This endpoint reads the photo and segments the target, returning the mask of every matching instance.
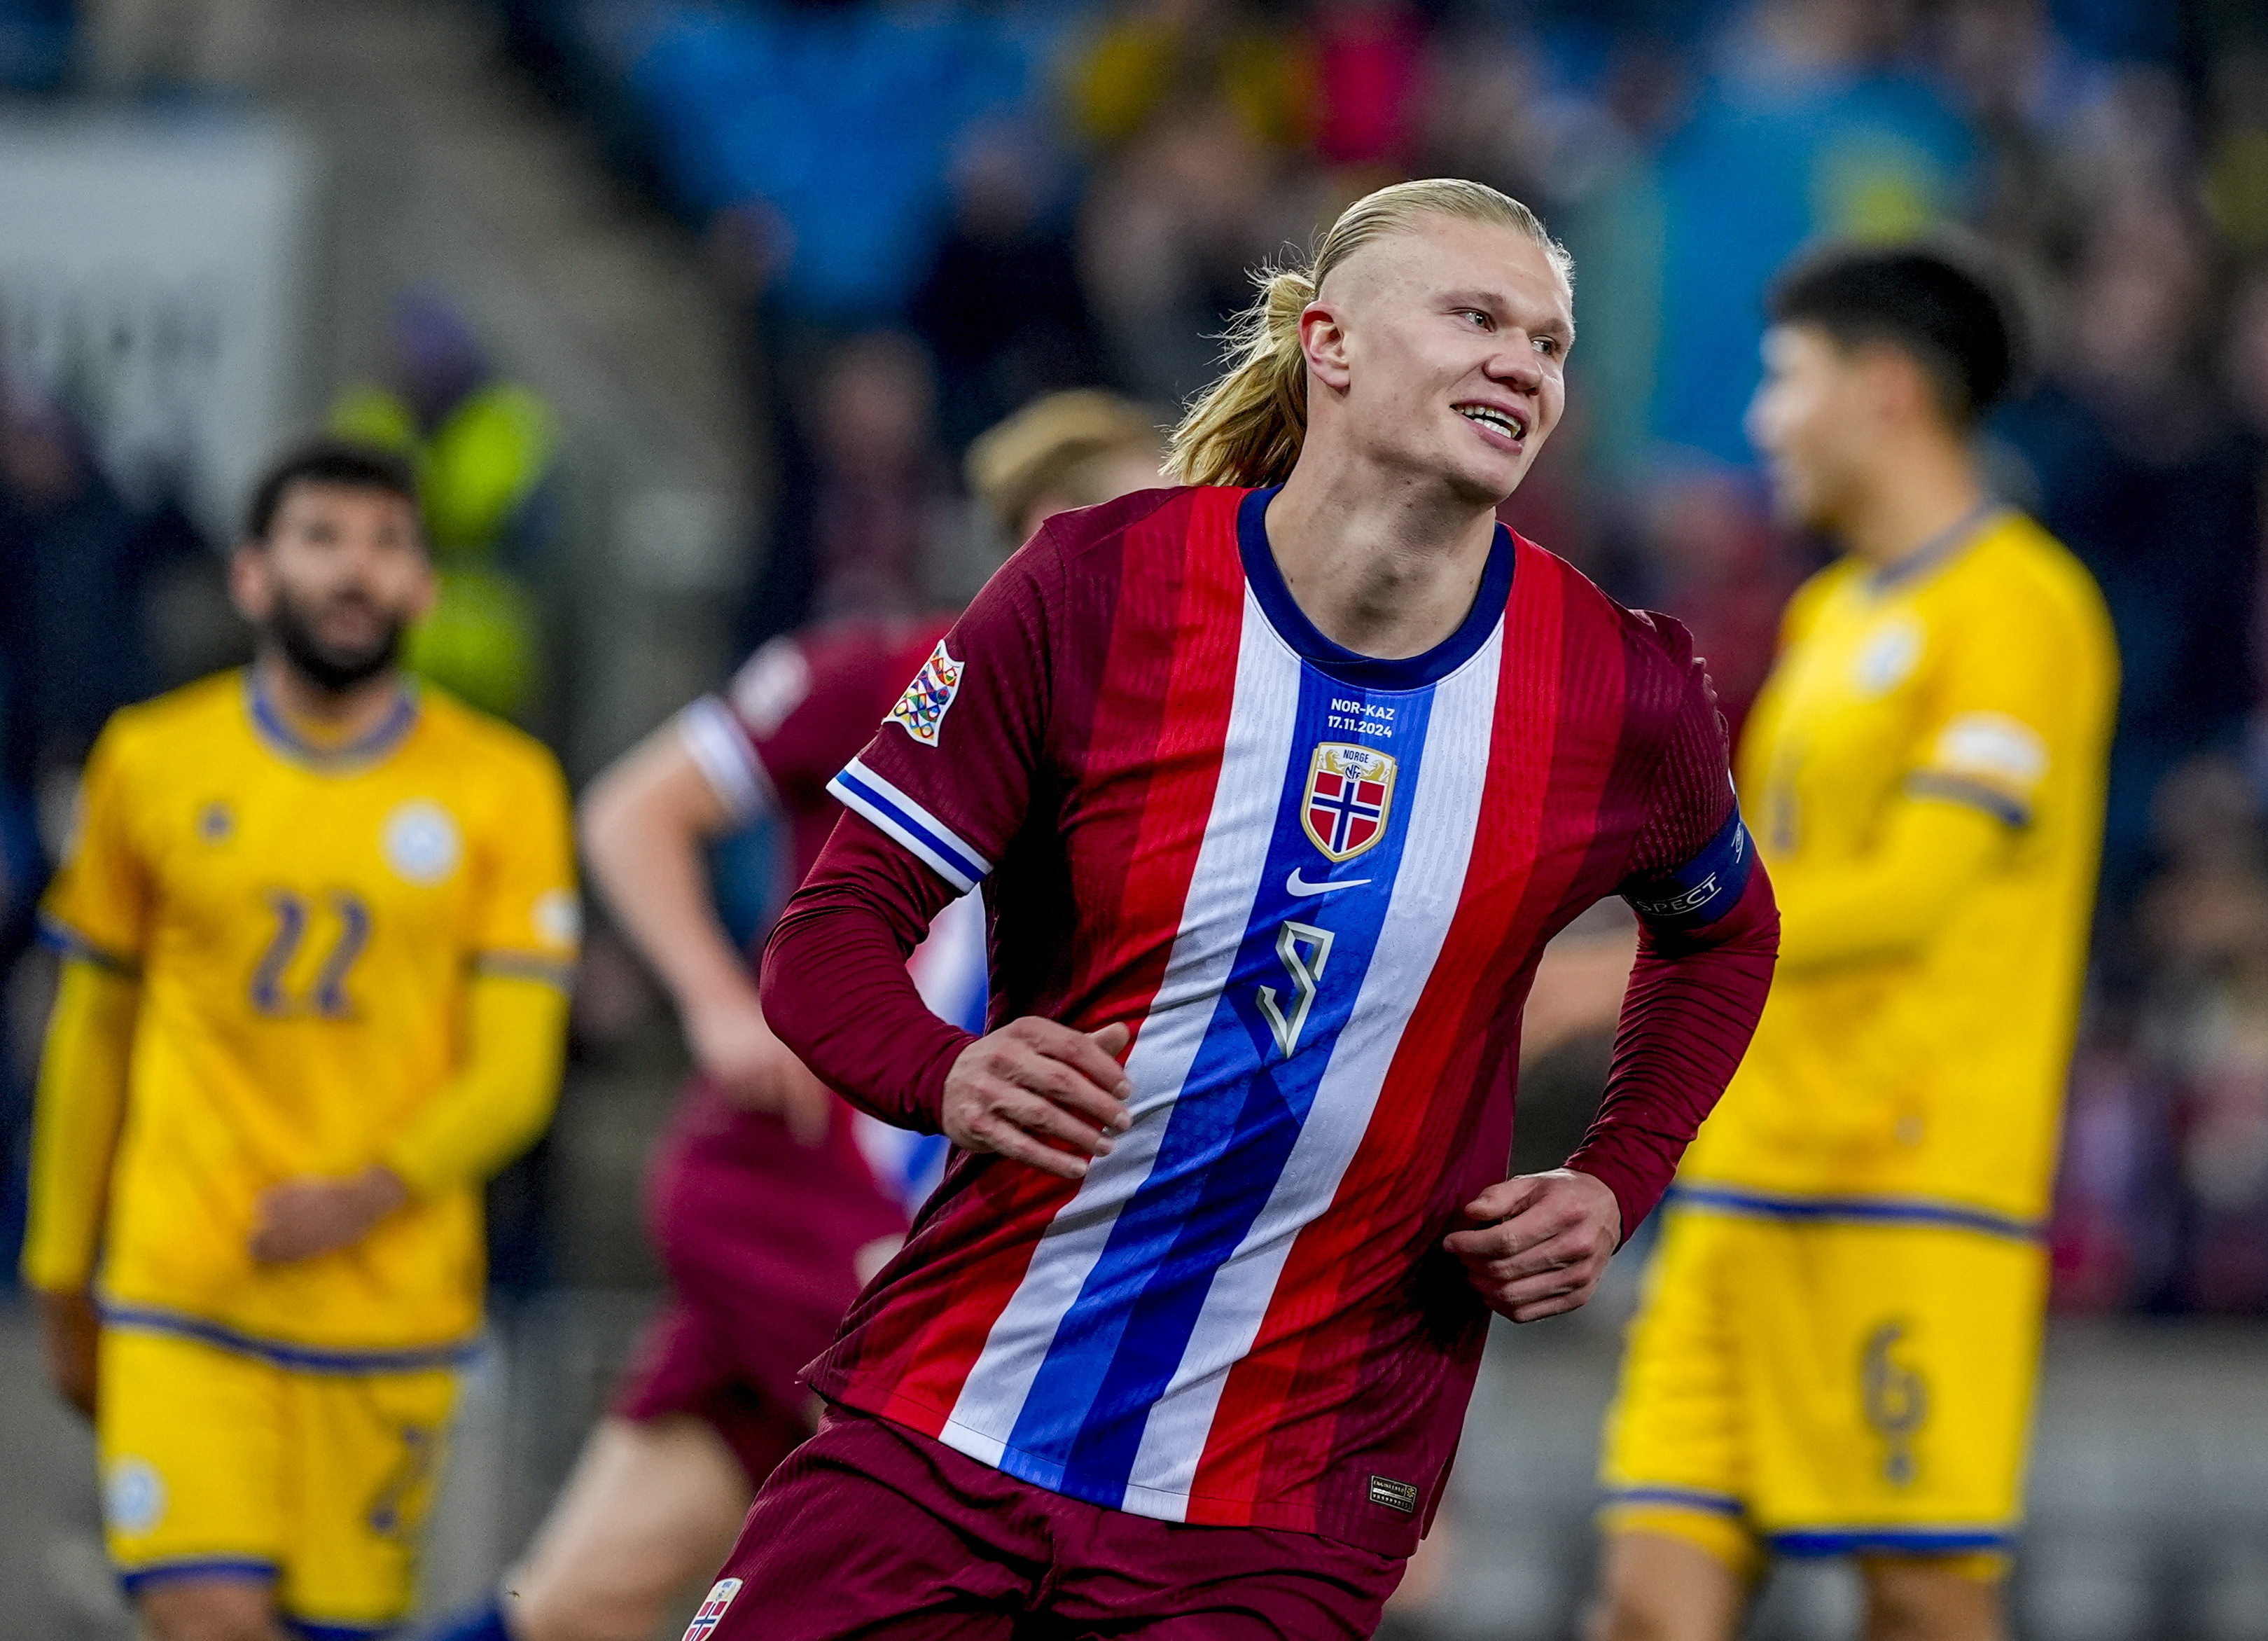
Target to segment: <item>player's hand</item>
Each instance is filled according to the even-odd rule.
[[[1575,1310],[1589,1300],[1621,1238],[1621,1215],[1616,1198],[1602,1181],[1578,1171],[1562,1169],[1507,1179],[1485,1190],[1463,1210],[1477,1228],[1451,1233],[1443,1246],[1464,1265],[1468,1277],[1491,1308],[1515,1322],[1528,1322]]]
[[[688,1044],[697,1065],[718,1083],[727,1098],[737,1106],[779,1114],[799,1143],[814,1148],[826,1140],[836,1098],[772,1031],[753,991],[683,1009],[683,1019]]]
[[[409,1199],[402,1179],[387,1168],[374,1165],[349,1179],[311,1177],[287,1179],[262,1193],[257,1201],[250,1250],[254,1260],[266,1264],[287,1263],[314,1257],[353,1245]]]
[[[65,1292],[35,1290],[41,1354],[50,1382],[63,1400],[90,1419],[95,1416],[97,1391],[97,1349],[99,1329],[99,1312],[91,1293],[83,1290]]]
[[[995,1152],[1064,1179],[1083,1179],[1092,1157],[1108,1154],[1115,1136],[1131,1126],[1126,1103],[1133,1090],[1117,1060],[1130,1042],[1130,1030],[1119,1023],[1086,1033],[1037,1016],[1024,1016],[982,1038],[963,1050],[946,1078],[942,1105],[942,1130],[955,1144],[973,1152]]]

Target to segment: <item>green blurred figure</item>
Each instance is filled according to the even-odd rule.
[[[386,381],[350,385],[333,404],[329,426],[339,435],[402,452],[416,467],[440,587],[434,610],[409,636],[405,657],[414,671],[477,706],[506,718],[523,718],[539,684],[540,624],[524,575],[549,543],[553,524],[556,448],[555,418],[546,403],[526,388],[501,380],[464,318],[441,292],[421,285],[401,293],[392,304]]]

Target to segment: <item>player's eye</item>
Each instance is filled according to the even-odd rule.
[[[1534,344],[1538,351],[1555,358],[1561,351],[1561,345],[1557,338],[1548,335],[1534,337]]]
[[[1491,317],[1484,310],[1469,308],[1461,311],[1460,315],[1471,321],[1475,325],[1483,329],[1493,329],[1493,322]]]

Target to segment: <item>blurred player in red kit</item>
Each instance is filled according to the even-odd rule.
[[[584,848],[616,916],[675,998],[697,1068],[649,1168],[649,1213],[672,1290],[642,1341],[627,1384],[595,1430],[549,1519],[497,1599],[438,1634],[449,1641],[644,1641],[687,1582],[716,1565],[740,1525],[755,1488],[811,1430],[810,1399],[795,1377],[828,1343],[859,1287],[903,1238],[909,1209],[934,1180],[945,1147],[851,1112],[806,1069],[768,1023],[748,963],[720,926],[704,871],[707,843],[766,815],[783,821],[791,868],[800,879],[842,812],[826,784],[858,752],[944,638],[950,616],[843,619],[769,643],[746,663],[725,695],[700,699],[599,776],[581,804]],[[1035,401],[974,447],[969,477],[1001,531],[1027,531],[1054,510],[1101,501],[1157,477],[1161,437],[1138,409],[1096,393]],[[911,978],[935,1014],[982,1024],[984,929],[975,900],[946,906],[911,965]]]
[[[1369,1635],[1442,1490],[1492,1309],[1523,1322],[1580,1307],[1624,1235],[1647,1214],[1742,1055],[1771,981],[1778,917],[1734,807],[1720,719],[1683,629],[1624,609],[1493,517],[1559,418],[1573,322],[1569,262],[1528,208],[1483,185],[1441,180],[1386,188],[1342,214],[1307,272],[1276,271],[1237,336],[1237,359],[1177,430],[1174,469],[1191,484],[1054,518],[991,580],[833,788],[850,810],[772,933],[762,972],[767,1013],[804,1062],[872,1113],[954,1142],[944,1182],[806,1381],[829,1404],[818,1432],[772,1475],[690,1634],[723,1640],[1103,1634],[1153,1640]],[[1544,942],[1588,905],[1620,893],[1644,927],[1599,1119],[1565,1168],[1506,1180],[1521,1005]],[[938,909],[983,883],[991,925],[991,1031],[976,1037],[923,1010],[903,962]]]

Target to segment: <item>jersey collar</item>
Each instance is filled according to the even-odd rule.
[[[257,735],[273,750],[324,773],[346,773],[370,766],[394,752],[415,727],[420,716],[420,700],[415,685],[405,679],[386,716],[368,732],[353,741],[328,746],[308,741],[295,730],[262,687],[255,667],[246,667],[243,675],[247,711]]]
[[[1989,499],[1953,523],[1900,563],[1871,573],[1871,586],[1877,594],[1896,589],[1916,581],[1939,567],[1975,540],[2005,509],[2005,504]]]
[[[1246,580],[1275,632],[1307,662],[1330,676],[1351,685],[1390,691],[1422,689],[1447,676],[1478,652],[1504,615],[1517,557],[1510,532],[1500,521],[1497,524],[1489,558],[1472,605],[1457,629],[1438,645],[1417,655],[1395,660],[1366,656],[1339,645],[1317,630],[1290,594],[1270,550],[1265,527],[1265,511],[1281,485],[1256,490],[1245,496],[1238,511],[1238,539]]]

